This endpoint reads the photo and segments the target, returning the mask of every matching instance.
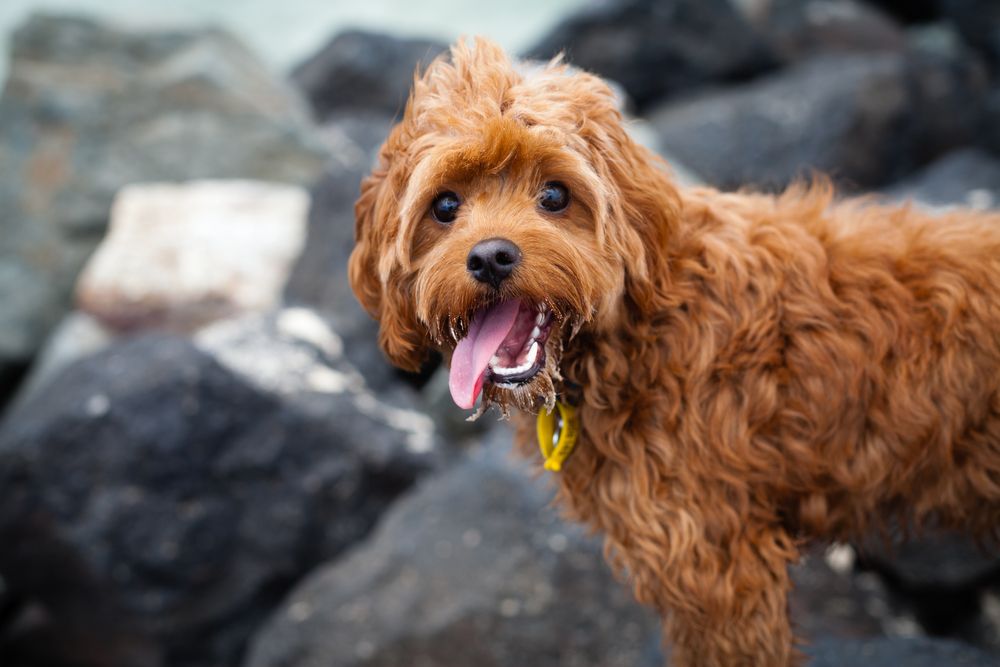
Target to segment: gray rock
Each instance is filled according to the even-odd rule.
[[[900,624],[889,603],[888,594],[879,579],[874,574],[853,572],[854,553],[848,545],[836,545],[823,550],[817,548],[809,551],[799,564],[791,568],[794,590],[789,600],[790,613],[797,634],[811,642],[827,639],[857,639],[877,637],[897,628]]]
[[[291,88],[277,79],[233,37],[215,30],[143,33],[127,33],[89,20],[36,15],[14,34],[11,67],[0,104],[0,259],[0,369],[26,363],[68,307],[71,288],[82,265],[104,233],[112,197],[123,185],[138,181],[174,181],[201,178],[252,178],[308,185],[320,171],[326,157],[309,125],[304,105]]]
[[[871,4],[886,12],[905,24],[915,24],[931,22],[940,18],[940,0],[866,0]]]
[[[768,69],[775,63],[762,40],[728,0],[606,0],[588,6],[559,25],[536,45],[526,51],[525,56],[534,59],[548,59],[565,50],[569,63],[614,80],[622,85],[638,108],[647,108],[654,102],[710,83],[739,80]]]
[[[926,638],[901,638],[897,637],[856,641],[821,641],[805,650],[813,658],[809,663],[810,667],[1000,667],[1000,655],[987,653],[955,641]]]
[[[1000,577],[997,577],[991,585],[981,592],[979,602],[979,608],[980,612],[966,630],[960,636],[966,641],[981,648],[993,651],[1000,655]]]
[[[931,532],[887,545],[884,539],[874,536],[859,547],[863,565],[879,574],[887,584],[894,608],[906,610],[929,634],[958,637],[988,648],[1000,648],[1000,617],[992,607],[990,588],[1000,586],[1000,549],[994,547],[988,550],[978,545],[968,536],[949,532]]]
[[[373,110],[362,111],[341,111],[335,112],[325,118],[320,129],[322,138],[340,166],[348,169],[357,166],[366,169],[375,164],[379,149],[387,137],[392,126],[398,118],[389,114]]]
[[[459,408],[455,403],[449,388],[449,369],[442,363],[431,375],[427,382],[420,389],[421,403],[424,409],[431,417],[439,429],[449,442],[458,442],[468,439],[476,439],[486,432],[502,426],[494,411],[474,421],[469,421],[469,411]]]
[[[285,290],[285,299],[290,303],[305,304],[323,314],[345,342],[345,354],[372,387],[381,390],[399,384],[400,376],[385,358],[378,345],[378,325],[361,307],[354,296],[347,277],[347,262],[354,245],[354,204],[359,194],[361,180],[370,170],[374,153],[387,135],[392,123],[391,118],[377,113],[343,114],[326,124],[323,131],[327,141],[338,148],[335,152],[337,159],[329,162],[325,172],[312,189],[312,204],[309,215],[305,248],[294,266]]]
[[[829,174],[843,187],[850,189],[875,187],[892,181],[952,148],[975,141],[984,122],[982,104],[986,89],[982,69],[964,58],[918,47],[905,56],[894,54],[821,57],[744,86],[704,95],[666,106],[652,114],[651,121],[659,133],[662,147],[712,184],[727,189],[749,185],[775,189],[816,169]]]
[[[982,210],[1000,207],[1000,160],[988,153],[979,149],[970,148],[957,151],[949,154],[903,181],[892,186],[884,192],[891,198],[897,200],[914,200],[933,207],[966,206]]]
[[[773,52],[785,63],[792,63],[823,53],[861,53],[902,52],[906,47],[905,31],[893,19],[870,5],[854,0],[769,0],[757,3],[748,18],[766,38]]]
[[[72,311],[57,325],[40,350],[14,401],[20,402],[37,393],[47,384],[64,368],[82,358],[93,354],[107,347],[114,339],[114,334],[89,315],[80,311]]]
[[[13,594],[34,601],[61,624],[77,628],[80,636],[99,637],[110,645],[144,643],[169,665],[216,667],[236,664],[247,638],[299,577],[365,535],[381,512],[420,476],[442,462],[442,453],[429,420],[404,404],[388,403],[372,395],[341,354],[339,339],[311,312],[293,308],[268,317],[220,324],[199,334],[196,345],[175,336],[145,336],[115,345],[70,367],[10,413],[0,429],[0,544],[18,544],[18,549],[0,549],[0,571]],[[92,660],[62,653],[62,660],[87,665],[108,664],[106,653]],[[0,640],[0,663],[8,646]]]
[[[338,34],[316,54],[295,68],[291,78],[302,90],[311,103],[318,117],[324,119],[336,111],[363,109],[397,116],[402,114],[417,66],[425,68],[436,56],[448,49],[443,43],[420,39],[404,39],[366,31],[354,30]]]
[[[954,24],[968,43],[983,53],[989,60],[995,73],[1000,73],[1000,4],[993,0],[939,0],[938,4],[943,16]]]
[[[512,666],[532,665],[613,667],[655,663],[658,620],[634,602],[628,590],[612,578],[603,561],[600,545],[578,527],[564,524],[549,505],[551,494],[543,480],[533,479],[523,467],[510,464],[508,447],[493,445],[474,453],[470,459],[441,476],[432,478],[388,513],[372,538],[339,561],[321,567],[296,589],[253,642],[244,667],[366,666],[465,667],[469,665]]]
[[[983,144],[995,153],[1000,153],[1000,123],[987,123],[986,129],[985,127]],[[994,119],[1000,118],[1000,84],[996,84],[986,99],[985,118]]]
[[[960,146],[987,144],[987,132],[996,131],[996,116],[990,116],[989,101],[990,92],[987,69],[982,59],[969,48],[950,24],[942,23],[919,27],[908,32],[907,77],[913,105],[909,135],[911,142],[904,147],[913,153],[914,165],[921,166]]]

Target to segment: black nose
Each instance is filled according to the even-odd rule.
[[[521,260],[521,250],[513,243],[507,239],[494,238],[479,242],[473,247],[467,257],[467,269],[476,280],[498,288],[503,280],[510,276],[514,268]]]

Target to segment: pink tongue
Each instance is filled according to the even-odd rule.
[[[453,399],[458,406],[464,409],[472,409],[482,387],[485,371],[490,360],[512,328],[516,320],[520,304],[518,300],[509,300],[496,305],[486,310],[480,310],[472,318],[467,336],[460,341],[454,351],[450,367],[449,386]]]

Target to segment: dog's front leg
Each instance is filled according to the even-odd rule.
[[[709,539],[711,528],[701,527],[697,538],[683,543],[673,540],[668,552],[661,551],[657,561],[655,551],[657,544],[645,543],[648,553],[637,552],[635,541],[622,560],[635,584],[637,595],[642,601],[652,604],[666,616],[664,626],[673,667],[788,667],[803,662],[795,649],[787,611],[787,597],[791,586],[787,565],[797,557],[793,542],[779,529],[749,527],[731,539]],[[678,544],[683,544],[683,550],[677,551]]]

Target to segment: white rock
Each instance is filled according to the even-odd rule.
[[[114,330],[131,330],[155,327],[184,331],[192,330],[217,319],[248,312],[263,311],[277,306],[290,270],[304,243],[310,196],[300,187],[252,181],[201,181],[182,184],[142,184],[123,187],[113,203],[109,231],[81,275],[76,289],[80,307]]]

